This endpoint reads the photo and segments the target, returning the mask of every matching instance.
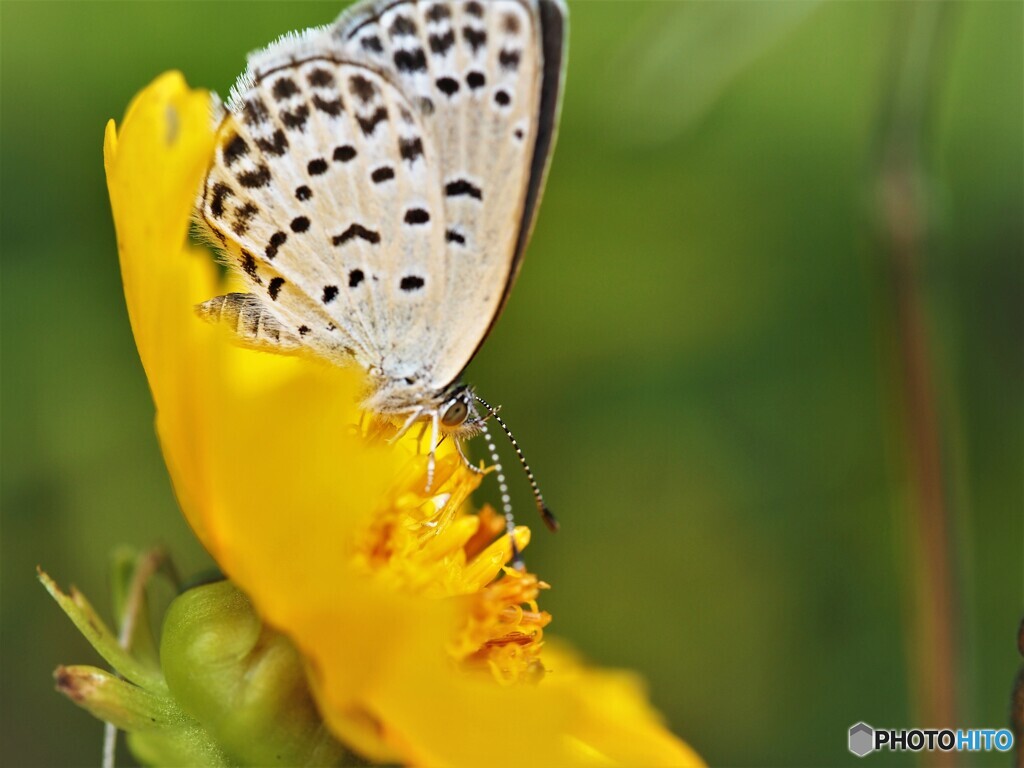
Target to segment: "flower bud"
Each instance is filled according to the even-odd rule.
[[[262,624],[245,595],[229,582],[223,581],[194,588],[177,597],[166,613],[161,644],[162,668],[172,695],[182,709],[203,726],[233,760],[245,764],[325,765],[338,763],[346,754],[324,725],[309,692],[303,662],[288,638]]]

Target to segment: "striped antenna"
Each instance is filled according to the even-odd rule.
[[[482,432],[491,458],[498,482],[507,531],[510,541],[513,567],[520,571],[525,571],[525,566],[514,536],[515,524],[507,483],[496,447],[485,421],[481,421]]]
[[[537,508],[545,524],[553,532],[557,532],[560,526],[557,519],[545,503],[541,492],[533,474],[518,443],[508,427],[498,414],[496,410],[482,398],[474,393],[473,397],[484,406],[488,413],[488,418],[494,418],[506,434],[525,472],[533,494]],[[511,507],[507,488],[496,453],[493,442],[485,427],[484,433],[496,467],[507,521],[511,521]]]

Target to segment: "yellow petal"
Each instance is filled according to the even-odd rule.
[[[600,765],[695,766],[704,765],[692,750],[664,728],[633,674],[586,669],[566,651],[544,649],[548,674],[537,686],[498,687],[489,676],[468,674],[437,649],[437,637],[450,633],[457,601],[423,601],[361,583],[345,594],[344,608],[332,617],[306,623],[302,636],[311,642],[308,652],[320,661],[313,666],[323,713],[337,733],[346,731],[345,713],[355,707],[378,725],[381,742],[391,744],[406,763],[443,766]],[[324,651],[341,647],[357,661],[347,666]],[[347,697],[355,690],[359,704]]]
[[[192,306],[220,291],[209,255],[185,245],[195,194],[214,150],[207,93],[189,90],[180,75],[171,72],[159,78],[135,99],[119,132],[108,126],[105,153],[127,303],[139,351],[153,392],[162,447],[180,503],[195,531],[226,573],[244,590],[269,622],[288,631],[296,615],[335,612],[344,593],[345,560],[353,529],[372,513],[405,456],[399,452],[369,449],[354,433],[362,380],[355,372],[301,358],[287,358],[235,348],[222,333],[197,319]]]
[[[610,764],[622,765],[701,766],[705,764],[690,747],[676,737],[663,726],[659,713],[649,704],[645,686],[638,676],[628,672],[596,669],[584,666],[568,649],[557,643],[549,643],[545,648],[544,660],[550,671],[544,680],[554,687],[571,692],[574,715],[568,729],[567,738],[581,749],[581,755],[600,756]]]
[[[198,384],[179,369],[185,359],[188,366],[200,366],[196,336],[201,330],[192,326],[191,306],[215,289],[215,272],[210,261],[184,249],[194,195],[212,151],[213,139],[209,124],[210,100],[205,92],[188,90],[180,73],[170,72],[159,78],[135,98],[118,133],[110,120],[105,133],[104,157],[128,310],[139,353],[158,408],[186,411],[190,401],[202,400]],[[205,497],[203,483],[206,475],[197,450],[181,450],[166,454],[174,479],[187,476],[190,482],[177,485],[182,504],[200,538],[204,538],[204,525],[195,512],[197,499]],[[187,444],[190,431],[187,424],[175,423],[169,431],[171,444]]]

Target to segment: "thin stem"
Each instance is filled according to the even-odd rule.
[[[151,579],[167,560],[166,553],[160,549],[153,549],[138,556],[124,610],[121,624],[118,634],[118,643],[125,651],[130,651],[136,625],[143,607],[146,587]],[[114,768],[118,730],[111,722],[105,722],[102,758],[102,768]]]
[[[956,691],[958,660],[956,629],[957,607],[949,505],[943,465],[942,427],[938,411],[935,376],[926,307],[921,281],[921,268],[926,256],[930,229],[928,187],[923,152],[944,68],[943,32],[951,14],[946,4],[913,4],[895,8],[907,25],[894,36],[893,70],[887,73],[886,102],[880,122],[878,162],[875,170],[881,246],[886,259],[886,274],[896,348],[895,389],[899,392],[905,466],[911,489],[906,524],[913,550],[907,560],[915,564],[909,664],[918,723],[928,727],[954,727],[957,723]],[[953,764],[953,753],[936,753],[930,758],[943,766]]]

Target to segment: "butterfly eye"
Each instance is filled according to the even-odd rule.
[[[442,424],[447,427],[455,427],[459,426],[465,422],[469,414],[468,407],[465,401],[461,399],[456,399],[445,411],[441,418]]]

